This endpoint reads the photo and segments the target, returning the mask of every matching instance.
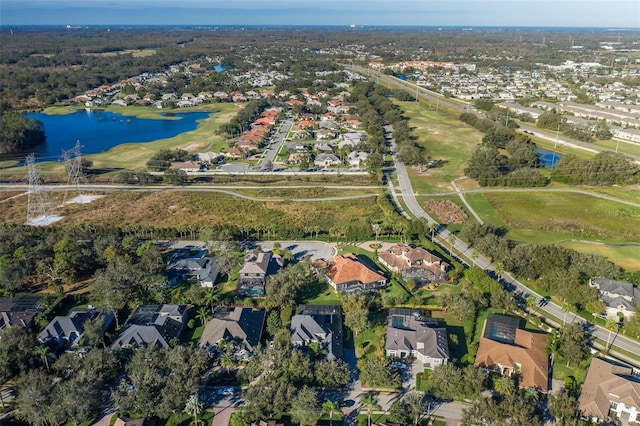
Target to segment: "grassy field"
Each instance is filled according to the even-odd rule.
[[[640,245],[632,246],[616,246],[590,243],[586,242],[569,242],[562,245],[580,252],[597,254],[608,258],[618,265],[628,271],[640,271]]]
[[[630,154],[640,156],[640,144],[628,142],[620,140],[615,140],[612,139],[608,140],[603,140],[593,141],[594,145],[605,147],[611,149],[618,149],[618,152]]]
[[[615,246],[600,244],[594,244],[589,242],[611,243],[640,242],[640,208],[626,205],[581,194],[541,192],[518,192],[500,193],[495,192],[482,194],[476,193],[465,195],[469,202],[484,221],[499,227],[504,226],[508,228],[506,238],[533,243],[565,243],[566,247],[573,248],[581,252],[599,254],[605,256],[620,266],[631,271],[640,270],[640,246]]]
[[[105,225],[120,226],[136,224],[149,226],[170,227],[191,225],[204,226],[211,226],[219,224],[229,224],[255,226],[272,224],[277,229],[289,229],[293,227],[317,226],[326,231],[332,227],[344,225],[354,222],[378,221],[382,220],[382,213],[373,198],[344,201],[302,202],[262,202],[243,200],[222,193],[198,193],[165,191],[109,194],[89,204],[70,204],[56,209],[54,213],[64,216],[61,225],[77,223],[99,223]],[[19,197],[5,202],[0,210],[0,222],[22,223],[25,217],[27,197]],[[63,193],[50,194],[53,206],[60,205]]]
[[[419,193],[446,192],[451,190],[450,181],[464,175],[464,168],[474,149],[481,141],[482,133],[458,120],[458,114],[444,110],[437,111],[429,110],[427,101],[424,103],[418,104],[414,102],[396,102],[410,121],[410,125],[413,129],[413,135],[417,137],[420,145],[426,148],[434,160],[443,160],[444,164],[440,167],[421,173],[418,168],[407,168],[415,191]]]

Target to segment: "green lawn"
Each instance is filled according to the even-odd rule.
[[[635,143],[627,142],[620,140],[615,140],[612,139],[608,140],[597,140],[592,143],[598,146],[604,147],[615,150],[617,148],[619,153],[626,153],[638,156],[640,156],[640,145]]]
[[[563,246],[584,253],[590,253],[600,255],[606,257],[627,271],[634,272],[640,271],[640,245],[632,246],[616,246],[590,243],[586,242],[570,242],[568,243],[564,243]]]
[[[543,237],[546,243],[551,236],[556,241],[575,238],[598,241],[620,242],[633,241],[640,242],[640,208],[576,193],[528,192],[509,192],[501,193],[494,192],[481,194],[470,194],[469,200],[473,207],[478,206],[478,212],[483,219],[498,226],[507,226],[509,230],[507,237],[513,239],[527,241],[532,238],[531,230],[539,237],[540,232],[550,232]]]
[[[438,112],[429,109],[427,103],[418,104],[414,102],[395,102],[409,119],[409,124],[414,130],[412,134],[416,137],[419,144],[427,149],[432,158],[436,160],[444,160],[442,167],[431,169],[422,173],[416,168],[408,168],[414,190],[419,193],[446,192],[451,191],[450,181],[464,175],[464,167],[476,146],[481,142],[482,133],[470,126],[458,120],[459,113],[443,109]]]

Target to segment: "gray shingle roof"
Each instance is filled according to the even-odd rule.
[[[290,340],[293,346],[307,346],[313,342],[319,343],[327,352],[327,359],[343,358],[343,350],[342,312],[340,306],[328,305],[300,305],[299,310],[299,314],[293,316],[291,323],[291,334]]]
[[[267,312],[255,310],[247,307],[237,307],[233,308],[221,307],[214,310],[214,318],[207,323],[200,340],[200,346],[205,346],[214,345],[222,339],[230,340],[234,340],[240,349],[244,349],[248,352],[253,352],[260,341]]]
[[[155,345],[163,347],[168,347],[171,339],[178,337],[184,327],[183,321],[186,317],[186,306],[182,305],[144,305],[139,307],[131,317],[123,329],[118,338],[111,346],[112,349],[119,349],[125,346],[132,345]]]

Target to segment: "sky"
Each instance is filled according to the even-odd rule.
[[[640,0],[55,0],[54,0],[0,0],[0,26],[32,25],[271,25],[347,25],[467,26],[568,27],[640,28]]]

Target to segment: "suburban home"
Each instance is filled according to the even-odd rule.
[[[621,314],[627,319],[633,315],[635,308],[640,302],[640,288],[634,287],[632,283],[601,278],[597,278],[590,281],[590,286],[599,290],[599,298],[606,304],[606,317],[612,319],[618,319],[618,315]]]
[[[292,347],[297,347],[306,348],[316,344],[319,352],[326,352],[327,359],[341,359],[343,355],[343,342],[342,313],[341,306],[337,305],[299,305],[298,314],[293,316],[291,320],[291,332],[290,339]]]
[[[261,420],[257,423],[252,423],[251,426],[284,426],[284,423],[279,423],[275,420],[269,420],[267,421]]]
[[[476,366],[499,374],[503,376],[510,376],[515,373],[520,374],[520,386],[536,388],[544,392],[548,391],[549,369],[549,357],[546,353],[547,335],[542,333],[536,333],[525,330],[519,328],[519,318],[490,313],[484,324],[476,357]]]
[[[348,154],[348,163],[350,167],[355,168],[361,168],[362,165],[367,161],[369,154],[363,151],[354,151]]]
[[[640,379],[632,368],[616,365],[598,358],[594,358],[588,370],[578,403],[578,409],[584,417],[590,421],[599,422],[613,418],[623,420],[625,424],[640,422]]]
[[[353,254],[335,256],[333,264],[329,268],[326,275],[329,282],[335,290],[341,293],[346,293],[358,291],[374,291],[386,285],[387,280],[381,273],[373,271],[366,266]]]
[[[425,317],[425,312],[420,310],[394,308],[389,311],[385,345],[386,355],[390,357],[402,359],[413,357],[422,364],[421,368],[432,369],[437,366],[447,364],[450,354],[448,344],[448,335],[445,327],[439,327],[437,320]]]
[[[201,171],[203,166],[200,161],[189,160],[184,162],[172,162],[169,169],[176,170],[182,170],[186,172],[197,172]]]
[[[150,345],[167,348],[171,340],[179,337],[186,324],[187,316],[187,307],[184,305],[144,305],[139,307],[129,319],[120,334],[111,347],[112,351],[128,347],[146,345]]]
[[[210,165],[214,165],[223,160],[224,160],[224,155],[220,153],[210,152],[205,152],[201,153],[197,153],[196,155],[198,160],[203,163]]]
[[[206,257],[188,257],[177,259],[169,264],[165,270],[165,274],[168,280],[168,286],[173,287],[184,281],[197,281],[203,287],[213,287],[214,284],[219,274],[219,270],[214,259]]]
[[[129,418],[124,418],[118,417],[114,423],[113,426],[143,426],[145,418],[135,418],[137,419]]]
[[[200,347],[209,348],[210,351],[217,349],[218,343],[223,340],[233,343],[233,352],[236,359],[243,360],[247,359],[252,355],[259,344],[261,338],[266,316],[266,312],[261,310],[255,310],[249,307],[217,307],[213,312],[213,319],[206,324],[200,340]]]
[[[342,163],[339,157],[334,154],[322,153],[317,155],[314,161],[314,164],[319,167],[325,168],[338,165]]]
[[[19,327],[27,330],[33,325],[35,317],[44,309],[40,303],[40,297],[36,296],[20,296],[9,298],[0,298],[0,339],[4,329],[11,326]]]
[[[282,257],[275,255],[271,252],[264,252],[257,250],[250,250],[245,255],[244,262],[239,273],[237,293],[241,296],[265,296],[265,285],[267,278],[275,273],[284,266],[284,261]]]
[[[418,284],[424,284],[432,282],[440,282],[449,280],[446,272],[450,265],[423,248],[405,243],[398,243],[392,247],[387,251],[380,252],[378,256],[378,260],[391,271],[398,273],[406,280],[411,278]]]
[[[102,313],[94,309],[75,311],[66,316],[56,316],[44,329],[38,336],[38,340],[43,344],[50,346],[55,351],[70,348],[78,345],[84,333],[84,326],[86,322],[101,319],[103,320],[102,329],[102,335],[110,327],[114,319],[113,314],[107,313]]]

